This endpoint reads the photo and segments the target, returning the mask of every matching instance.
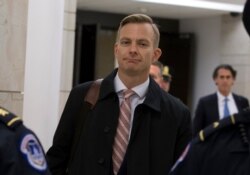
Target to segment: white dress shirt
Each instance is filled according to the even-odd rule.
[[[220,92],[217,92],[218,99],[218,103],[219,115],[220,119],[222,119],[224,114],[224,112],[225,98],[229,99],[228,100],[228,106],[230,114],[230,115],[238,113],[238,109],[232,94],[231,92],[227,97],[223,96]]]
[[[134,112],[135,109],[137,105],[142,104],[145,99],[146,93],[148,89],[149,83],[149,77],[145,82],[139,85],[132,88],[131,90],[133,90],[136,94],[131,96],[130,98],[131,102],[131,115],[130,126],[133,126]],[[115,90],[119,98],[120,106],[123,99],[122,90],[128,89],[123,83],[119,77],[117,73],[116,76],[114,80],[114,84]],[[132,127],[130,127],[130,132],[131,134]]]

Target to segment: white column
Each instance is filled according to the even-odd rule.
[[[51,145],[54,132],[58,122],[59,116],[60,77],[61,69],[62,52],[63,30],[64,4],[64,0],[40,0],[38,1],[29,1],[28,14],[27,32],[26,55],[25,71],[24,90],[23,118],[25,125],[32,129],[38,136],[42,143],[46,151]]]
[[[192,96],[191,112],[194,114],[195,109],[197,105],[199,98],[208,94],[216,91],[216,87],[214,83],[212,78],[212,74],[214,69],[220,62],[220,44],[221,32],[220,34],[221,28],[221,16],[216,16],[212,17],[207,17],[194,19],[180,20],[180,32],[189,32],[195,34],[195,50],[193,64],[192,62],[193,68],[193,72],[192,91],[189,93],[193,95]]]

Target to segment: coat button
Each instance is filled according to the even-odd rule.
[[[106,126],[104,129],[104,132],[107,133],[110,131],[110,127]]]
[[[98,164],[103,165],[105,161],[105,159],[103,158],[99,158],[98,163]]]

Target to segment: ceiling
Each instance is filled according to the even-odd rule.
[[[174,5],[158,4],[133,0],[77,0],[77,7],[78,9],[94,11],[107,12],[123,14],[140,13],[145,13],[153,17],[158,17],[174,19],[179,19],[198,18],[217,15],[227,14],[233,11],[215,10],[211,10],[203,8],[187,7],[179,5]],[[245,2],[245,0],[209,0],[209,2],[222,3],[228,3],[236,5],[242,5],[242,9]],[[187,1],[202,1],[207,2],[204,0],[184,0]],[[177,2],[181,0],[172,0],[172,2]]]

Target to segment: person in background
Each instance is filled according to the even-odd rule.
[[[163,78],[162,83],[162,88],[167,92],[169,92],[172,79],[172,77],[170,73],[169,72],[169,68],[168,66],[164,66],[163,69],[162,74]]]
[[[9,111],[1,107],[0,108],[0,174],[3,175],[50,175],[45,158],[44,151],[36,135],[29,129],[24,126],[22,120],[18,117]]]
[[[167,92],[168,92],[170,88],[171,76],[169,73],[169,68],[168,66],[164,66],[160,61],[155,61],[157,62],[153,62],[150,67],[150,72],[149,72],[151,77],[156,81],[159,86]]]
[[[245,4],[242,17],[243,23],[248,34],[249,36],[250,34],[250,0],[247,0]]]
[[[203,129],[192,140],[188,145],[171,170],[170,175],[215,175],[227,174],[228,175],[248,175],[250,171],[250,126],[250,109],[249,107],[242,110],[238,113],[214,122]],[[245,5],[243,15],[243,22],[247,31],[250,35],[250,1],[248,0]]]
[[[192,140],[188,145],[185,150],[172,168],[170,175],[237,175],[248,175],[250,171],[250,128],[250,111],[248,107],[239,113],[223,119],[213,123],[202,130]]]
[[[116,42],[114,46],[114,55],[118,62],[118,68],[113,71],[105,78],[101,81],[99,96],[95,106],[81,117],[85,118],[78,145],[72,156],[71,148],[76,129],[76,118],[83,105],[83,99],[92,83],[92,82],[83,83],[74,88],[71,92],[62,115],[53,140],[53,144],[47,153],[48,163],[51,171],[53,175],[65,174],[74,175],[165,175],[170,169],[192,137],[190,112],[186,106],[174,97],[164,92],[149,75],[150,64],[158,60],[161,55],[161,49],[158,47],[160,38],[159,30],[154,22],[149,16],[142,14],[132,14],[122,19],[118,30]]]
[[[233,68],[231,65],[225,64],[221,64],[214,69],[213,75],[213,79],[217,88],[217,92],[206,96],[201,98],[200,99],[197,106],[193,123],[194,134],[197,134],[200,130],[204,128],[210,124],[218,120],[228,116],[239,112],[248,107],[249,105],[248,99],[242,96],[236,94],[232,92],[232,87],[235,81],[237,72]]]
[[[150,67],[150,71],[149,73],[151,77],[152,78],[153,78],[157,84],[161,87],[162,87],[163,76],[162,73],[163,69],[163,65],[160,61],[156,61],[152,63]]]

